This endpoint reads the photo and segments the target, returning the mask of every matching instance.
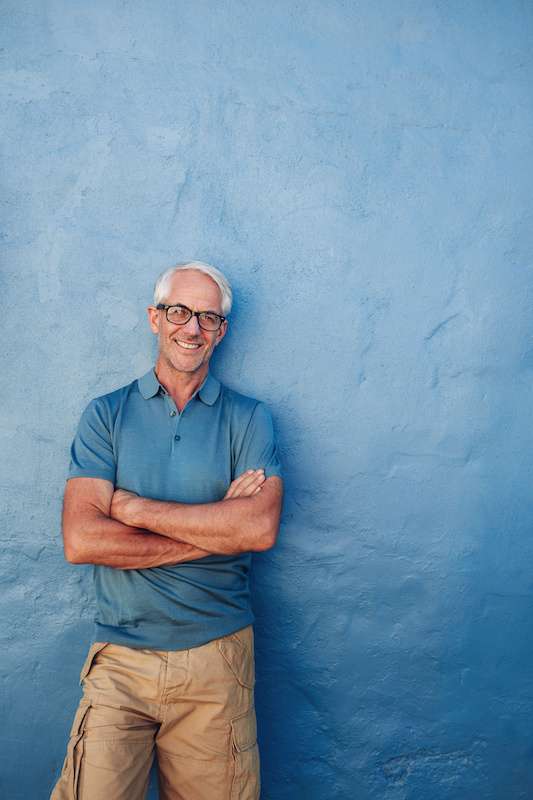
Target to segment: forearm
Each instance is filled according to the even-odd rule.
[[[138,497],[132,502],[128,522],[138,528],[143,528],[174,540],[185,542],[213,553],[232,554],[255,550],[262,550],[271,545],[267,519],[258,497],[235,498],[204,504],[190,504],[167,502]]]
[[[118,521],[98,513],[91,517],[83,519],[69,535],[70,548],[65,547],[65,554],[68,561],[77,564],[90,564],[103,565],[121,569],[140,569],[180,563],[202,558],[211,554],[205,550],[185,542],[176,540],[134,527],[127,526]]]

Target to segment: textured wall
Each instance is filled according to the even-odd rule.
[[[3,0],[2,17],[3,260],[1,294],[4,327],[1,488],[3,509],[1,601],[2,797],[8,800],[44,800],[62,762],[93,614],[91,570],[63,562],[59,522],[69,443],[87,399],[130,381],[152,364],[153,346],[144,315],[155,274],[181,257],[213,260],[234,282],[237,300],[229,334],[217,353],[212,371],[231,386],[269,402],[276,422],[286,474],[287,496],[279,544],[255,559],[254,582],[264,800],[525,800],[533,795],[532,524],[533,238],[531,220],[533,6],[519,0],[345,2],[338,0],[247,2]]]

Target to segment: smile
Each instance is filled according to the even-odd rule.
[[[188,343],[177,340],[175,340],[176,344],[185,349],[190,349],[188,350],[197,349],[202,345],[198,344]]]

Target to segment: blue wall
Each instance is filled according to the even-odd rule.
[[[533,6],[520,0],[344,2],[340,0],[88,2],[3,0],[3,172],[2,367],[7,391],[1,417],[3,506],[1,602],[2,797],[8,800],[45,800],[63,759],[94,611],[90,569],[63,562],[60,511],[70,441],[82,407],[91,397],[125,384],[151,366],[154,350],[144,313],[157,272],[183,257],[211,261],[229,273],[237,295],[230,333],[217,352],[212,371],[229,385],[270,403],[281,443],[288,490],[278,547],[256,557],[254,575],[258,672],[257,696],[265,800],[524,800],[533,796],[533,577],[532,495],[533,239],[531,214]]]

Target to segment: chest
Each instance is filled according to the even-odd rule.
[[[163,500],[192,503],[205,503],[222,499],[230,484],[232,472],[230,430],[218,413],[199,402],[191,408],[187,406],[181,414],[171,414],[163,402],[154,407],[147,408],[145,414],[125,415],[116,433],[114,446],[117,465],[117,486],[145,496]]]

